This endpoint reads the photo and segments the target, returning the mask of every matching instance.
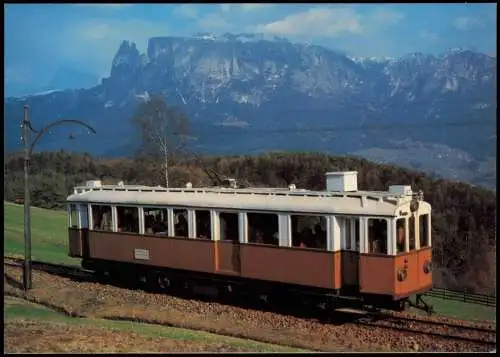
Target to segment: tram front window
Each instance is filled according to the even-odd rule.
[[[397,253],[404,253],[406,250],[406,219],[404,218],[400,218],[396,220],[396,239]]]

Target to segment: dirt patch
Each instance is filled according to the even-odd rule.
[[[179,298],[161,294],[152,294],[89,282],[79,282],[36,271],[33,275],[34,287],[30,292],[29,297],[32,301],[62,309],[72,315],[102,318],[124,318],[128,320],[144,321],[185,328],[282,345],[324,351],[415,351],[417,345],[419,351],[484,351],[486,347],[468,342],[459,341],[425,335],[417,335],[410,333],[346,323],[339,325],[325,323],[315,320],[282,315],[277,313],[245,309],[226,305]],[[5,266],[5,272],[19,280],[21,269]],[[14,286],[5,283],[5,293],[22,295],[21,291]]]
[[[250,350],[225,344],[205,341],[177,340],[148,337],[134,332],[110,330],[85,326],[77,326],[55,323],[36,321],[9,321],[5,324],[4,335],[5,353],[64,353],[75,352],[79,353],[108,352],[242,352]]]

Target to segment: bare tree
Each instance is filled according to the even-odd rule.
[[[164,170],[166,187],[169,188],[169,181],[168,168],[169,160],[173,158],[175,154],[180,152],[187,142],[189,129],[189,121],[186,115],[176,108],[168,105],[162,97],[158,95],[152,95],[149,100],[141,104],[137,109],[135,114],[131,120],[133,124],[137,129],[141,141],[139,149],[140,154],[160,161]]]

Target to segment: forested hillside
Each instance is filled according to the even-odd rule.
[[[484,293],[496,286],[496,220],[496,196],[494,192],[451,181],[431,179],[422,173],[385,165],[378,165],[365,160],[346,157],[336,157],[319,154],[280,154],[255,156],[188,158],[178,159],[170,165],[170,186],[180,186],[189,181],[195,186],[211,184],[210,180],[204,169],[211,168],[220,174],[235,178],[254,186],[284,186],[293,183],[299,188],[324,189],[325,185],[324,175],[325,171],[346,170],[358,170],[358,187],[362,190],[387,190],[389,184],[411,184],[414,190],[423,190],[425,199],[433,205],[432,221],[435,270],[434,277],[437,286],[452,288],[469,288]],[[88,179],[100,179],[113,182],[120,180],[130,183],[153,185],[163,184],[164,180],[160,166],[145,159],[110,159],[94,158],[88,155],[73,154],[61,152],[35,154],[32,159],[31,171],[32,205],[49,208],[61,208],[65,199],[74,185]],[[16,154],[6,157],[5,167],[4,196],[6,200],[15,201],[23,198],[23,156]]]

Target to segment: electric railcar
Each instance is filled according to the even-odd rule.
[[[290,291],[325,297],[342,307],[340,301],[353,301],[364,306],[404,309],[414,293],[418,296],[432,288],[431,205],[423,200],[422,192],[413,193],[410,186],[390,186],[388,191],[360,191],[357,187],[357,171],[326,173],[326,191],[313,191],[294,188],[238,188],[233,184],[225,187],[195,188],[189,183],[183,188],[170,188],[122,185],[102,185],[100,181],[92,181],[74,189],[74,193],[67,198],[69,219],[69,256],[81,258],[83,267],[111,275],[136,279],[165,288],[193,276],[201,283],[214,282],[233,291],[244,289],[268,293]]]

